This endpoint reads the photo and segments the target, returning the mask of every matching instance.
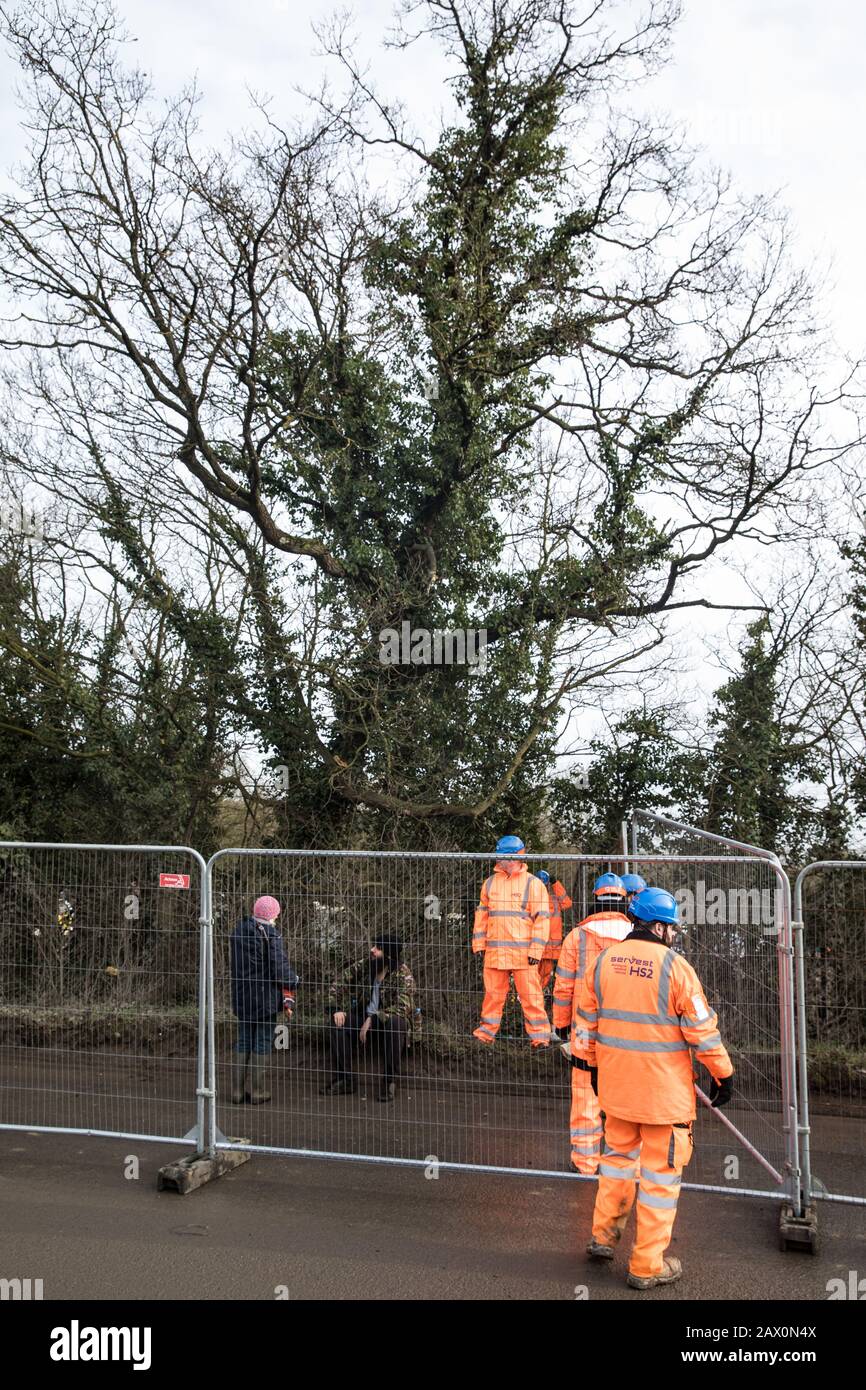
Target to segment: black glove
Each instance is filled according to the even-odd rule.
[[[733,1092],[732,1075],[718,1081],[712,1079],[709,1091],[709,1098],[713,1108],[719,1108],[725,1105],[731,1100]]]
[[[598,1068],[590,1066],[585,1060],[577,1057],[572,1057],[572,1066],[578,1069],[589,1073],[591,1087],[597,1098],[598,1094],[598,1088],[597,1084],[598,1072]]]

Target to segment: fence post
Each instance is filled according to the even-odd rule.
[[[207,934],[205,955],[207,988],[206,993],[208,1056],[208,1077],[209,1097],[208,1124],[206,1140],[206,1151],[209,1158],[216,1157],[216,1112],[217,1098],[215,1032],[213,927],[212,860],[209,860],[204,871],[205,892],[207,905]]]
[[[791,892],[790,883],[777,859],[774,864],[779,890],[776,913],[778,938],[777,944],[780,1002],[780,1039],[782,1054],[782,1101],[785,1113],[784,1129],[787,1135],[787,1154],[790,1192],[793,1212],[796,1217],[802,1216],[802,1197],[800,1185],[795,1047],[793,965],[794,949],[791,938]]]
[[[210,1119],[213,1107],[213,1087],[210,1077],[208,1062],[209,1050],[209,1034],[213,1016],[208,1001],[208,948],[210,937],[210,899],[207,867],[202,860],[200,868],[199,914],[199,951],[197,1073],[196,1091],[197,1099],[196,1153],[212,1157],[214,1152],[208,1146]]]
[[[800,1120],[798,1128],[801,1139],[801,1159],[803,1192],[806,1205],[811,1205],[813,1200],[811,1166],[811,1130],[809,1110],[804,945],[804,926],[802,896],[802,883],[808,868],[799,873],[795,883],[792,931],[794,935],[797,1013],[798,1077],[800,1096]]]

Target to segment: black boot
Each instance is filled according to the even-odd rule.
[[[396,1082],[385,1077],[381,1083],[377,1099],[381,1103],[389,1103],[393,1101],[396,1093]]]
[[[354,1094],[356,1090],[354,1080],[350,1077],[338,1076],[321,1088],[319,1094],[328,1096],[335,1095]]]

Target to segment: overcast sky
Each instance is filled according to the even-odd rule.
[[[780,190],[800,232],[802,256],[832,262],[833,289],[827,301],[841,340],[850,351],[859,351],[866,337],[861,314],[863,262],[861,213],[866,202],[866,161],[863,154],[866,100],[862,68],[866,39],[866,6],[855,0],[691,0],[680,24],[671,64],[639,98],[685,121],[691,138],[706,146],[708,157],[728,168],[745,190]],[[341,8],[326,0],[121,0],[117,7],[137,40],[136,57],[166,94],[196,73],[204,96],[203,116],[212,137],[245,121],[248,86],[273,95],[276,113],[298,110],[297,85],[314,86],[320,67],[312,26]],[[423,97],[434,111],[440,104],[439,77],[427,46],[375,61],[383,83],[411,98],[414,109]],[[362,46],[372,59],[393,15],[392,0],[363,0],[351,7]],[[1,163],[7,167],[21,146],[10,85],[20,76],[4,54],[0,138]]]

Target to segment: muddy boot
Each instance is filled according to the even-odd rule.
[[[236,1105],[245,1103],[246,1072],[250,1054],[238,1054],[234,1055],[231,1066],[231,1103]]]
[[[615,1247],[600,1243],[594,1236],[588,1244],[586,1248],[586,1253],[592,1258],[608,1260],[613,1259],[615,1252]]]
[[[633,1275],[630,1271],[627,1276],[627,1282],[629,1286],[636,1289],[645,1290],[658,1286],[672,1283],[680,1279],[682,1275],[682,1268],[680,1260],[675,1257],[668,1257],[664,1259],[662,1272],[656,1275],[644,1277]]]
[[[622,1239],[630,1214],[631,1206],[609,1223],[598,1238],[592,1237],[586,1251],[591,1255],[597,1255],[601,1258],[608,1258],[598,1252],[609,1248],[612,1254],[614,1249]],[[595,1245],[599,1249],[592,1249]]]
[[[251,1054],[250,1061],[250,1087],[248,1093],[248,1099],[251,1104],[265,1103],[271,1101],[271,1093],[266,1081],[266,1071],[268,1060],[267,1055],[261,1055]]]

